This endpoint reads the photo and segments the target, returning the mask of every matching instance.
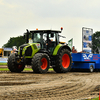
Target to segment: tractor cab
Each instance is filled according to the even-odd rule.
[[[49,30],[34,30],[29,32],[27,29],[27,33],[24,33],[24,36],[26,36],[26,42],[29,43],[30,43],[30,39],[32,43],[39,43],[40,44],[40,48],[42,49],[46,49],[48,51],[52,54],[54,49],[59,43],[59,33],[61,33],[61,31]]]

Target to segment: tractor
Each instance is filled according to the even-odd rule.
[[[33,72],[38,73],[47,73],[47,72],[51,65],[52,67],[56,73],[65,73],[70,71],[71,69],[72,59],[71,55],[71,51],[70,47],[66,44],[63,43],[65,42],[60,42],[59,39],[61,37],[65,37],[60,35],[59,35],[62,31],[62,27],[61,30],[57,31],[57,30],[26,30],[26,34],[25,32],[23,38],[26,39],[26,43],[20,46],[17,52],[15,53],[10,54],[10,56],[8,58],[8,67],[11,72],[22,72],[24,69],[26,64],[27,65],[31,65],[33,70]]]

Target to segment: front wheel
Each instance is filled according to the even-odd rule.
[[[32,60],[32,68],[35,73],[46,73],[48,71],[50,64],[50,60],[49,56],[45,53],[38,53],[36,54],[35,54]]]
[[[19,72],[24,71],[22,70],[26,67],[25,66],[22,62],[22,64],[16,64],[16,58],[15,60],[16,56],[15,53],[12,53],[8,58],[8,69],[12,72]],[[20,61],[19,59],[18,62]]]
[[[72,58],[70,52],[66,49],[62,49],[58,55],[57,58],[55,67],[53,67],[54,71],[58,73],[65,73],[70,71],[71,70]]]

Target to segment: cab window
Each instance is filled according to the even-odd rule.
[[[36,43],[41,42],[41,37],[40,33],[34,33],[33,38],[33,42]]]

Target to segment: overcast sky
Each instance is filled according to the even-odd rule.
[[[37,28],[40,29],[53,29],[60,30],[60,26],[64,28],[62,33],[60,33],[64,36],[66,36],[66,39],[61,39],[66,42],[72,38],[73,38],[74,42],[74,44],[77,50],[80,51],[82,50],[82,27],[92,28],[93,30],[93,32],[100,31],[100,0],[0,0],[0,47],[1,47],[11,38],[9,37],[14,37],[18,36],[23,35],[24,32],[26,32],[26,29],[33,30]]]

